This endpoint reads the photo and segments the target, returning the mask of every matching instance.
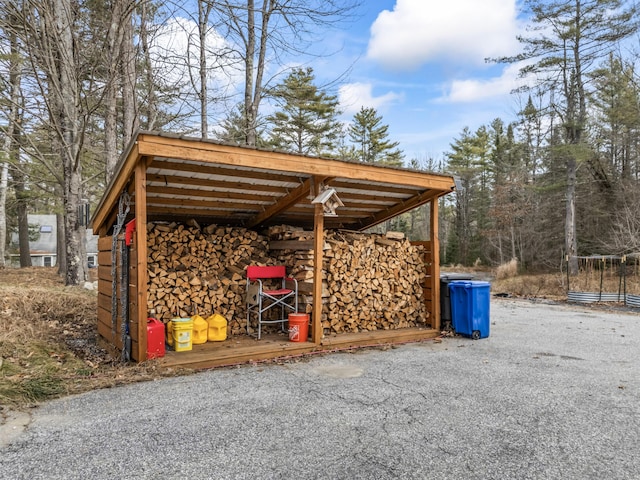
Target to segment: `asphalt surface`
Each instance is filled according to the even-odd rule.
[[[640,316],[585,308],[491,299],[491,336],[477,341],[458,337],[381,349],[313,356],[304,360],[212,370],[188,376],[103,390],[46,403],[33,411],[24,432],[15,435],[0,448],[0,478],[11,479],[455,479],[640,479]]]

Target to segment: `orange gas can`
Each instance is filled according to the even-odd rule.
[[[165,327],[163,323],[157,319],[153,318],[147,318],[147,359],[159,358],[165,356]]]

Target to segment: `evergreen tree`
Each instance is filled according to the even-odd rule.
[[[266,118],[271,125],[269,144],[275,148],[295,152],[299,154],[330,155],[336,150],[341,133],[341,126],[337,119],[339,114],[337,97],[324,92],[314,85],[314,78],[313,69],[309,67],[305,69],[295,69],[285,78],[283,82],[275,87],[272,94],[280,106],[280,110]]]
[[[527,66],[520,71],[524,75],[535,75],[539,87],[543,87],[549,94],[550,110],[559,116],[561,128],[554,137],[556,147],[551,152],[555,161],[565,166],[565,250],[570,260],[569,267],[572,274],[578,274],[578,251],[576,206],[578,165],[590,158],[586,151],[589,85],[587,79],[588,72],[595,67],[596,62],[615,48],[615,43],[633,34],[637,29],[636,7],[622,0],[528,0],[524,3],[530,8],[534,35],[518,37],[524,47],[523,53],[512,57],[501,58],[497,61],[510,63],[526,61]]]
[[[382,163],[386,165],[402,166],[403,152],[397,148],[400,143],[388,141],[388,125],[382,124],[382,117],[378,115],[374,108],[369,108],[361,107],[361,109],[353,118],[353,123],[349,128],[349,136],[355,147],[358,159],[363,162],[372,163]]]
[[[594,73],[596,88],[591,102],[595,106],[594,137],[595,148],[598,152],[590,163],[594,176],[600,183],[609,184],[618,179],[625,181],[638,174],[637,163],[640,153],[637,140],[640,135],[640,89],[637,83],[633,64],[612,54],[604,65]]]
[[[490,131],[485,126],[481,126],[474,134],[465,126],[460,137],[451,144],[452,151],[447,154],[449,172],[459,178],[461,187],[456,192],[456,206],[455,233],[449,240],[457,243],[448,250],[449,259],[469,266],[478,259],[486,263],[490,260],[486,239],[492,228],[492,220],[489,214],[491,198],[491,170],[492,148]]]
[[[460,137],[451,144],[452,151],[447,153],[449,172],[459,178],[461,187],[456,190],[456,213],[454,231],[450,239],[451,244],[447,246],[447,256],[452,262],[467,264],[471,262],[472,212],[472,201],[477,191],[477,179],[478,171],[474,162],[473,145],[474,140],[469,128],[465,127]]]
[[[233,144],[244,145],[247,134],[246,117],[244,114],[244,104],[239,102],[233,110],[229,111],[219,128],[215,133],[216,139],[224,142]],[[264,147],[267,145],[264,139],[264,127],[261,127],[256,130],[256,147]]]

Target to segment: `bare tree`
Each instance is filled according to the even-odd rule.
[[[145,85],[147,86],[146,93],[146,102],[142,108],[142,112],[146,120],[144,126],[148,130],[153,130],[156,126],[158,114],[157,96],[153,87],[154,79],[151,55],[150,35],[149,26],[152,19],[152,15],[149,11],[149,2],[143,1],[140,6],[140,28],[139,37],[142,54],[142,66]]]
[[[15,10],[25,37],[25,42],[33,76],[37,83],[40,98],[44,103],[48,112],[48,125],[52,134],[53,150],[61,160],[63,177],[63,189],[64,243],[66,247],[65,284],[77,285],[86,279],[86,263],[85,228],[79,220],[78,211],[83,195],[81,151],[84,139],[84,129],[87,113],[82,111],[83,100],[81,96],[83,67],[78,63],[83,56],[79,50],[87,45],[81,45],[78,24],[79,11],[72,0],[46,0],[39,2],[25,2],[21,11]]]
[[[207,57],[206,44],[209,18],[213,7],[213,2],[202,0],[198,0],[198,23],[199,45],[199,69],[200,89],[199,93],[200,105],[201,131],[201,135],[204,139],[208,138],[208,95],[207,72]]]
[[[256,0],[220,0],[216,5],[222,17],[227,19],[228,34],[243,48],[239,54],[242,58],[245,76],[244,89],[244,111],[246,136],[245,143],[255,147],[257,137],[259,106],[264,96],[267,61],[277,66],[286,62],[282,59],[290,57],[300,59],[308,56],[307,50],[313,40],[320,35],[325,35],[340,22],[347,20],[359,4],[359,0]]]
[[[122,21],[123,21],[123,31],[122,57],[121,61],[122,67],[122,73],[121,77],[123,96],[123,148],[129,143],[135,133],[139,128],[139,124],[137,102],[137,98],[135,89],[137,77],[136,65],[137,59],[136,49],[134,46],[134,10],[137,3],[135,0],[130,0],[126,2],[126,6]]]
[[[17,151],[17,141],[20,97],[21,93],[21,60],[16,32],[11,29],[3,29],[8,37],[8,81],[4,86],[8,92],[7,118],[6,129],[0,154],[1,163],[0,168],[0,266],[5,267],[6,238],[7,236],[6,203],[8,183],[9,162],[15,155]]]
[[[602,247],[607,251],[616,254],[640,253],[640,215],[637,214],[640,210],[640,196],[636,184],[621,188],[620,196],[622,200],[621,205],[614,214],[613,225],[613,233],[608,240],[603,241]]]
[[[138,128],[135,87],[136,81],[136,55],[133,43],[133,15],[136,4],[136,0],[114,0],[111,7],[106,43],[106,72],[104,98],[105,110],[105,153],[107,181],[112,177],[122,146],[128,144],[134,133]],[[122,130],[122,143],[118,142],[118,92],[122,92]]]

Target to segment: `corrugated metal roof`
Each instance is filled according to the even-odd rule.
[[[314,176],[335,189],[344,206],[337,209],[338,217],[325,217],[326,228],[364,229],[452,191],[454,184],[452,177],[419,171],[267,151],[163,134],[140,133],[121,160],[114,176],[92,220],[94,231],[106,227],[115,220],[114,212],[120,194],[124,189],[135,190],[134,171],[140,161],[145,164],[146,209],[148,220],[172,220],[193,218],[203,224],[214,223],[256,227],[282,223],[306,227],[313,226],[314,205],[310,202],[314,195],[310,189]]]

